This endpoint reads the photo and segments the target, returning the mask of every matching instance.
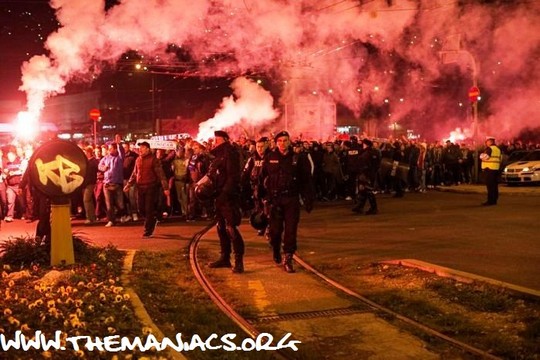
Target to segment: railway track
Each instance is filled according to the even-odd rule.
[[[323,274],[306,262],[299,256],[295,255],[295,261],[309,274],[329,286],[337,293],[341,293],[353,298],[356,304],[354,308],[316,311],[309,311],[298,313],[279,314],[271,316],[262,316],[255,318],[247,319],[237,312],[219,293],[205,274],[198,259],[198,252],[202,237],[215,225],[211,224],[204,229],[194,235],[190,243],[189,252],[189,257],[192,270],[196,278],[217,306],[249,336],[254,339],[263,332],[257,326],[263,323],[286,319],[310,319],[325,316],[332,316],[345,315],[357,312],[370,312],[380,317],[385,316],[397,319],[400,323],[416,329],[429,337],[438,339],[465,354],[482,359],[501,359],[492,354],[453,338],[425,325],[378,304]],[[277,351],[274,357],[282,359],[292,359],[297,358],[286,351]]]

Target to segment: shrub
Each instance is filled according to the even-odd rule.
[[[51,244],[50,239],[37,237],[26,236],[13,238],[0,244],[0,261],[15,268],[27,268],[35,265],[48,266],[50,263],[50,256]],[[111,246],[104,248],[94,247],[89,241],[84,239],[78,235],[74,234],[72,238],[76,263],[84,264],[99,263],[105,258],[111,259],[111,256],[116,259],[120,259],[122,256],[121,252]],[[107,254],[107,258],[102,256],[103,252]]]

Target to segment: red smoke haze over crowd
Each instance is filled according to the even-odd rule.
[[[253,126],[270,124],[279,119],[280,112],[273,107],[293,93],[297,96],[324,96],[350,109],[355,116],[365,115],[366,105],[378,109],[381,121],[391,123],[405,121],[427,137],[441,138],[456,128],[470,129],[472,120],[467,95],[475,73],[482,95],[481,103],[480,134],[496,131],[495,135],[509,138],[518,135],[523,128],[540,126],[540,1],[361,0],[123,0],[107,8],[104,0],[53,0],[49,3],[55,10],[60,27],[46,39],[47,54],[33,57],[22,65],[22,90],[27,93],[29,113],[39,114],[47,97],[63,93],[66,84],[72,81],[89,81],[97,76],[104,65],[116,63],[127,50],[135,50],[151,61],[175,61],[167,50],[171,44],[184,50],[194,62],[213,65],[203,67],[208,75],[237,74],[233,87],[235,96],[225,101],[214,119],[221,125],[228,106],[236,106],[243,101],[242,108],[254,113],[251,101],[261,104],[258,114],[249,119]],[[252,73],[262,73],[283,85],[282,98],[273,101],[269,92],[254,93],[252,82],[240,76]]]

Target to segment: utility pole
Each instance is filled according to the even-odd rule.
[[[472,70],[472,79],[473,85],[471,89],[478,89],[478,67],[475,57],[467,50],[461,48],[461,33],[447,38],[447,43],[439,54],[443,64],[458,62],[462,56],[465,56],[469,62]],[[474,161],[473,174],[472,174],[474,182],[478,182],[478,169],[479,165],[478,158],[478,149],[477,145],[478,137],[478,99],[472,102],[473,133],[472,137],[474,150]]]
[[[152,98],[151,96],[152,103],[152,107],[151,112],[152,116],[152,120],[155,124],[156,119],[155,102],[155,78],[154,74],[151,74],[151,86]]]
[[[90,118],[93,122],[93,128],[94,142],[94,146],[97,146],[97,123],[100,119],[101,118],[101,114],[99,109],[91,109],[89,113]]]

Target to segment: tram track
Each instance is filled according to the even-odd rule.
[[[254,339],[263,332],[257,326],[266,323],[292,319],[310,319],[352,314],[362,312],[369,312],[379,317],[387,316],[397,320],[402,324],[417,330],[431,338],[435,338],[466,354],[483,359],[501,359],[494,355],[446,335],[430,327],[370,300],[346,286],[332,279],[316,269],[296,254],[294,260],[308,273],[337,292],[344,294],[354,299],[355,303],[354,307],[319,311],[310,311],[295,313],[279,314],[271,316],[260,316],[247,318],[238,313],[220,294],[205,274],[198,260],[198,250],[202,238],[215,224],[210,224],[202,230],[194,235],[189,245],[189,257],[192,270],[195,277],[221,311],[235,323],[250,337]],[[276,357],[283,359],[295,359],[287,351],[276,351]]]
[[[237,312],[217,291],[212,285],[208,278],[205,276],[199,263],[197,255],[201,238],[216,224],[212,223],[200,231],[195,234],[190,242],[189,249],[189,258],[191,267],[194,275],[198,281],[212,300],[224,314],[228,317],[250,337],[254,339],[262,333],[246,319]],[[276,358],[284,360],[295,359],[281,350],[276,350]]]
[[[247,334],[252,337],[256,337],[259,333],[257,329],[253,326],[232,308],[220,295],[212,285],[208,279],[204,274],[200,265],[197,259],[197,253],[202,236],[216,224],[210,224],[202,230],[194,235],[190,243],[189,252],[190,265],[196,278],[217,306],[243,330]]]
[[[295,254],[295,261],[312,274],[342,292],[353,297],[362,303],[370,307],[375,311],[391,316],[406,324],[411,326],[421,331],[429,336],[437,338],[444,341],[452,346],[470,354],[486,359],[500,359],[500,358],[480,349],[474,347],[463,342],[448,336],[438,331],[423,324],[398,313],[388,308],[378,304],[337,282],[317,270]]]

